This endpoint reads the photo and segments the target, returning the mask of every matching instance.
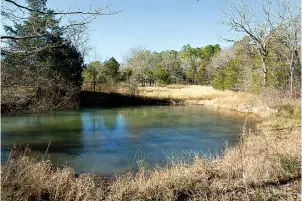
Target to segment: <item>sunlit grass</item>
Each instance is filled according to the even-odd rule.
[[[277,112],[276,108],[271,107],[267,102],[262,99],[257,95],[247,92],[237,92],[229,90],[219,91],[210,86],[190,85],[168,85],[163,87],[157,86],[138,87],[135,96],[147,98],[158,99],[169,99],[172,104],[201,105],[205,105],[212,108],[216,108],[236,111],[248,113],[253,113],[265,117]],[[99,85],[96,89],[100,89],[100,92],[112,93],[127,94],[129,95],[129,91],[127,85],[107,85]],[[276,97],[269,96],[271,97],[271,99]],[[283,101],[279,99],[279,101]]]

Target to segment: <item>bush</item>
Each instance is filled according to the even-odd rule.
[[[282,155],[280,155],[280,163],[282,167],[282,168],[285,172],[286,174],[293,175],[293,176],[299,174],[301,166],[300,167],[300,163],[299,159],[293,157]]]

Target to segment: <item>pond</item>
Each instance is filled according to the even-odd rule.
[[[36,155],[44,154],[51,140],[48,153],[52,162],[59,165],[68,164],[75,168],[76,172],[86,172],[102,174],[122,173],[131,169],[136,171],[139,161],[144,161],[148,167],[163,166],[172,161],[179,160],[191,160],[195,153],[202,155],[215,155],[220,154],[226,144],[232,147],[237,141],[245,120],[245,116],[228,115],[199,106],[150,106],[146,107],[132,107],[108,109],[84,109],[60,111],[47,114],[37,114],[1,117],[2,126],[1,131],[2,138],[1,145],[2,156],[1,161],[6,162],[10,146],[14,144],[29,144]]]

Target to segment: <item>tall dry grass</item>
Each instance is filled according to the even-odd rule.
[[[211,99],[219,97],[231,96],[235,94],[238,95],[247,95],[249,96],[250,94],[242,92],[240,92],[240,93],[227,90],[223,91],[216,90],[210,86],[188,85],[167,85],[169,86],[161,87],[139,87],[139,91],[138,94],[140,95],[152,97],[158,97],[171,98],[189,100],[204,100]]]
[[[169,86],[158,87],[160,86],[152,87],[138,87],[135,91],[135,95],[137,96],[155,99],[170,99],[172,104],[184,104],[205,105],[208,107],[230,110],[249,113],[253,113],[263,117],[268,117],[271,113],[275,113],[278,111],[278,106],[283,104],[282,102],[289,100],[288,97],[280,98],[281,96],[275,92],[268,91],[263,93],[262,96],[260,96],[246,92],[237,92],[229,90],[219,91],[210,86],[188,85],[167,85]],[[129,86],[120,84],[118,85],[103,84],[96,87],[99,92],[112,93],[129,94],[133,95],[132,92],[129,88]],[[89,89],[89,86],[84,89]],[[277,107],[271,107],[276,105]]]

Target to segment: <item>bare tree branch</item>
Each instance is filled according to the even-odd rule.
[[[103,8],[95,9],[97,10],[87,12],[83,11],[70,11],[66,12],[62,11],[54,12],[56,11],[47,11],[47,12],[34,9],[24,6],[15,2],[16,1],[10,0],[3,0],[15,6],[16,6],[21,9],[24,9],[31,12],[35,12],[40,14],[44,14],[61,15],[75,15],[79,14],[86,15],[111,15],[116,14],[123,11],[115,11],[108,13],[102,13],[102,11],[110,8],[112,6],[110,5],[109,5]]]

